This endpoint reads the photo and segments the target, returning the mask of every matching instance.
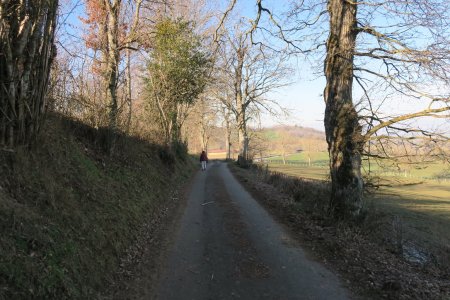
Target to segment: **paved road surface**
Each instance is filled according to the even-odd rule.
[[[182,218],[158,288],[156,298],[164,300],[175,299],[186,300],[221,299],[349,299],[349,294],[341,285],[337,277],[321,265],[307,258],[303,250],[289,235],[244,189],[234,178],[224,163],[216,162],[208,165],[207,171],[198,173],[193,184],[186,209]]]

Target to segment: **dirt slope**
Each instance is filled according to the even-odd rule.
[[[135,138],[119,136],[113,154],[109,156],[104,150],[106,133],[57,116],[50,116],[42,131],[42,135],[33,149],[18,149],[14,151],[0,150],[0,299],[28,298],[92,298],[112,282],[125,265],[138,258],[143,250],[140,242],[150,238],[161,217],[168,213],[169,203],[174,202],[178,206],[174,193],[181,182],[191,175],[193,163],[185,157],[173,155],[160,147]]]

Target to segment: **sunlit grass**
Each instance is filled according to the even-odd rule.
[[[328,153],[326,152],[316,152],[302,151],[302,152],[289,155],[288,155],[284,158],[289,162],[310,164],[310,163],[314,165],[326,165],[328,162]],[[268,159],[268,163],[275,162],[279,162],[283,159],[282,158],[281,156],[275,156]]]
[[[368,199],[372,201],[374,205],[388,214],[400,216],[408,228],[409,238],[422,240],[433,246],[437,246],[450,247],[450,182],[441,182],[434,180],[426,180],[421,182],[411,183],[411,180],[403,179],[405,180],[399,180],[391,186],[381,188],[377,193]]]
[[[273,164],[269,164],[270,171],[271,170],[279,172],[293,176],[307,178],[312,179],[325,180],[329,177],[328,172],[328,168],[310,166],[312,167],[293,165]]]
[[[384,177],[423,179],[433,179],[446,170],[450,167],[438,162],[434,163],[410,164],[397,164],[393,162],[389,164],[386,163],[382,166],[373,161],[369,162],[364,160],[362,170],[364,174],[378,175]],[[328,152],[312,152],[304,151],[302,152],[293,154],[285,157],[286,165],[292,165],[304,167],[323,167],[327,168],[329,160]],[[267,159],[266,163],[273,165],[276,168],[284,164],[280,155]],[[317,172],[314,172],[314,178],[317,179]]]
[[[381,176],[379,183],[383,186],[374,193],[366,196],[366,205],[389,216],[399,216],[405,226],[405,239],[419,240],[432,247],[450,247],[450,180],[445,181],[427,179],[440,172],[444,171],[444,167],[437,164],[430,164],[417,169],[411,169],[411,176],[401,176],[397,174],[397,176]],[[322,167],[275,164],[268,164],[269,169],[275,171],[298,177],[324,180],[329,178],[329,173],[328,168]]]

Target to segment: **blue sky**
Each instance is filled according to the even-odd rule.
[[[266,126],[282,124],[298,125],[323,130],[323,114],[325,106],[321,95],[324,87],[324,79],[312,79],[314,77],[307,75],[312,72],[304,70],[301,74],[298,73],[293,79],[293,84],[273,93],[271,98],[278,101],[281,106],[287,108],[291,113],[288,118],[276,118],[266,115],[264,118]],[[79,35],[82,24],[78,17],[84,15],[84,1],[80,0],[70,0],[70,4],[62,5],[62,15],[59,21],[66,21],[64,28],[60,29],[67,31],[75,36]],[[254,18],[256,11],[256,7],[253,1],[238,1],[238,6],[235,11],[241,12],[249,18]],[[286,5],[287,1],[266,1],[264,2],[272,8],[276,7],[281,10]],[[66,36],[64,42],[81,42],[75,37]],[[291,63],[295,64],[294,59]],[[300,68],[306,68],[304,65]]]
[[[325,107],[322,95],[325,84],[325,80],[323,76],[314,75],[310,65],[304,62],[297,64],[293,58],[292,63],[296,66],[297,74],[292,79],[292,85],[283,88],[273,93],[270,98],[277,100],[280,105],[290,110],[292,114],[287,118],[276,118],[266,115],[263,118],[265,126],[280,124],[298,125],[323,130],[323,118]],[[65,13],[72,11],[72,13],[67,19],[67,23],[72,24],[66,27],[64,29],[78,36],[81,23],[77,18],[84,13],[83,0],[66,0],[72,4],[62,8]],[[424,108],[424,105],[419,102],[409,101],[398,99],[387,109],[397,112],[409,112]],[[234,13],[245,16],[249,19],[254,19],[256,12],[255,0],[239,0]],[[289,2],[288,0],[263,0],[264,5],[272,10],[276,16],[280,16],[281,12],[286,9]],[[424,118],[419,121],[423,126],[432,126],[436,121]],[[227,6],[228,1],[223,0],[218,3],[222,10]],[[361,95],[355,82],[355,101]],[[81,42],[75,37],[71,37],[70,40],[76,43]],[[65,20],[66,16],[64,14],[60,20]],[[74,3],[79,5],[73,10]],[[267,21],[266,15],[263,22]]]
[[[309,127],[324,131],[323,118],[325,107],[324,101],[322,95],[325,84],[325,80],[323,76],[318,77],[313,72],[310,65],[304,62],[297,63],[296,57],[290,60],[295,67],[296,73],[294,77],[290,79],[292,84],[281,89],[271,94],[270,98],[277,101],[281,107],[287,108],[291,114],[287,117],[283,116],[276,118],[264,113],[262,118],[264,122],[263,126],[271,126],[279,124],[292,125],[297,125],[305,127]],[[241,15],[253,20],[256,15],[256,1],[250,0],[238,1],[236,11]],[[281,18],[281,12],[287,9],[290,1],[286,0],[264,0],[263,5],[271,10],[275,15]],[[267,15],[262,17],[261,22],[267,22]]]
[[[282,107],[287,108],[290,112],[289,117],[283,117],[275,118],[265,114],[264,117],[264,126],[270,126],[279,124],[288,125],[297,125],[305,127],[309,127],[324,131],[323,118],[325,107],[325,105],[322,94],[325,86],[325,77],[315,78],[309,74],[310,70],[303,65],[303,72],[302,72],[294,77],[293,84],[283,88],[274,93],[272,93],[271,98],[277,101]]]
[[[324,76],[313,75],[310,64],[304,63],[296,68],[300,70],[292,85],[284,88],[272,96],[279,101],[280,105],[292,109],[292,116],[281,123],[299,125],[324,130],[323,120],[325,105],[322,94],[325,86]],[[420,111],[427,108],[429,101],[425,97],[418,99],[397,94],[383,104],[383,112],[392,116]],[[387,22],[397,25],[400,20],[393,12],[389,17],[381,12],[373,13],[375,8],[368,6],[364,9],[360,8],[360,13],[365,15],[364,20],[383,28],[379,30],[389,32],[398,30],[402,31],[406,28],[389,27]],[[410,122],[424,129],[430,130],[438,127],[450,134],[450,121],[446,119],[439,119],[427,117],[414,119]],[[424,27],[416,26],[411,28],[411,32],[415,31],[407,42],[419,47],[422,43],[425,48],[431,36]],[[426,81],[427,87],[420,87],[425,91],[430,93],[439,90],[445,95],[450,93],[449,86],[444,83],[435,81]],[[275,12],[275,16],[280,16],[282,11],[287,9],[288,0],[281,1],[264,0],[263,4]],[[383,73],[386,66],[377,61],[357,59],[363,67]],[[354,85],[353,99],[356,104],[362,97],[363,91],[355,80]],[[244,11],[250,18],[254,18],[255,10],[254,1],[245,1],[247,6]],[[385,94],[382,90],[374,92],[371,96],[374,104],[382,102]],[[378,47],[375,40],[366,40],[358,40],[362,48],[371,46]],[[272,125],[281,122],[267,115],[264,119],[266,124]],[[372,84],[376,84],[377,78],[366,74],[366,78],[373,80],[366,88],[370,88]],[[321,73],[321,57],[315,56],[318,61],[314,67],[319,68],[318,72]],[[325,28],[327,24],[322,24]],[[412,82],[416,78],[412,77]],[[325,34],[322,39],[326,38]]]

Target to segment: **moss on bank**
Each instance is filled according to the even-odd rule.
[[[138,237],[139,228],[148,217],[156,215],[177,187],[192,174],[193,162],[186,156],[168,154],[166,149],[132,137],[118,136],[113,155],[107,155],[103,148],[105,133],[82,124],[52,115],[45,125],[41,138],[33,149],[19,149],[14,152],[0,150],[0,298],[91,298],[105,286],[119,266],[120,260],[128,248]]]

